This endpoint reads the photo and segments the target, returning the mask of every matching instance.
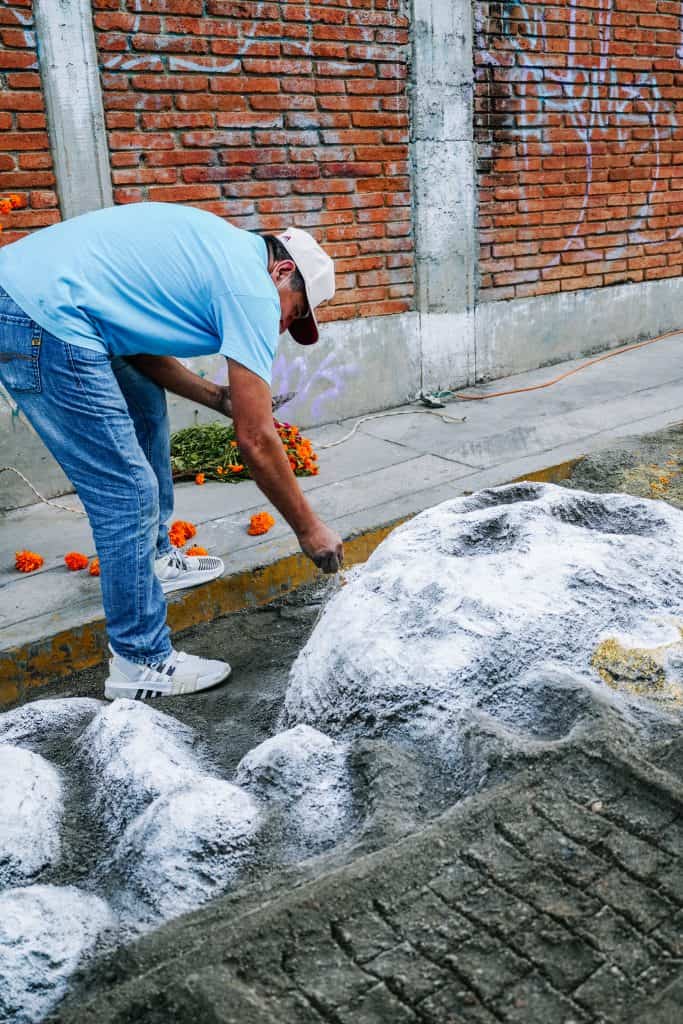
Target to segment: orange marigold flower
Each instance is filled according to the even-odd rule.
[[[267,533],[275,524],[274,518],[267,512],[262,512],[252,515],[249,527],[247,531],[249,535],[256,536]]]
[[[84,569],[88,564],[88,557],[78,552],[69,552],[64,557],[64,562],[70,571],[78,571]]]
[[[10,213],[13,208],[11,203],[9,199],[2,199],[0,202],[0,214],[6,215]]]
[[[96,577],[100,577],[100,565],[99,558],[95,556],[92,560],[89,566],[89,575]]]
[[[225,471],[224,468],[219,466],[216,469],[217,474],[220,476],[224,475]]]
[[[206,479],[204,473],[198,473],[195,478],[195,482],[197,485],[201,485],[205,484]]]
[[[185,543],[196,535],[197,530],[194,524],[187,521],[179,520],[172,523],[169,533],[169,538],[173,546],[178,547],[182,547]]]
[[[237,448],[238,446],[238,445],[237,441],[233,441],[235,440],[231,441],[230,442],[230,447],[233,448]]]
[[[206,556],[208,553],[207,549],[199,545],[196,545],[186,550],[188,551],[184,552],[189,556]]]
[[[19,209],[27,207],[27,201],[26,197],[15,193],[9,195],[9,201],[12,209]]]
[[[40,568],[44,563],[44,559],[39,554],[26,550],[15,552],[15,568],[19,571],[25,573],[30,573]]]
[[[230,471],[235,474],[244,471],[244,465],[240,464],[234,464],[229,466]]]

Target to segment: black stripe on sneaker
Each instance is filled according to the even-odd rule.
[[[143,691],[140,687],[136,692],[135,698],[133,699],[138,700],[143,699]]]

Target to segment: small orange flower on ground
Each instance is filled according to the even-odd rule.
[[[224,475],[225,471],[223,467],[219,466],[216,469],[217,474],[220,476]]]
[[[69,552],[64,557],[64,562],[70,571],[78,571],[87,567],[89,561],[86,555],[76,552]]]
[[[2,199],[0,202],[0,214],[5,215],[9,214],[13,208],[11,203],[9,199]]]
[[[91,562],[89,568],[89,575],[96,577],[100,577],[100,565],[99,558],[95,557]]]
[[[30,573],[40,568],[44,563],[44,559],[37,553],[26,550],[15,552],[15,568],[19,571],[25,573]]]
[[[248,530],[248,535],[257,536],[267,533],[275,524],[275,519],[267,512],[261,512],[252,516]]]
[[[201,485],[205,484],[206,479],[204,473],[198,473],[195,478],[195,482],[197,485]]]
[[[27,201],[26,197],[15,193],[9,195],[9,201],[13,209],[21,209],[27,207]]]
[[[194,524],[187,521],[179,520],[172,523],[169,533],[169,538],[173,546],[178,547],[182,547],[185,543],[196,535],[197,530]]]
[[[187,550],[185,553],[189,556],[206,556],[208,553],[207,549],[199,545],[195,545]]]
[[[238,473],[243,471],[245,467],[241,464],[234,464],[229,466],[230,471],[233,473]]]

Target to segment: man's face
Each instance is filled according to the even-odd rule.
[[[290,279],[296,268],[292,260],[285,260],[275,264],[271,272],[271,276],[279,292],[281,309],[280,324],[280,333],[284,333],[294,321],[308,315],[308,303],[304,293],[290,289]]]

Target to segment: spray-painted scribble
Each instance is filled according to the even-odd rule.
[[[503,69],[506,83],[489,100],[498,131],[514,144],[520,161],[531,161],[533,157],[567,157],[581,160],[573,180],[583,186],[583,194],[566,196],[564,209],[576,208],[576,222],[567,224],[563,249],[550,254],[541,271],[557,265],[568,250],[582,247],[590,208],[604,192],[597,185],[598,158],[607,154],[617,167],[628,156],[627,167],[641,169],[641,176],[624,176],[624,204],[629,212],[618,217],[620,232],[628,232],[629,246],[654,242],[647,220],[664,212],[656,194],[669,186],[664,167],[672,162],[670,154],[665,155],[663,144],[674,137],[680,120],[669,69],[659,70],[666,62],[648,56],[625,67],[614,60],[622,53],[623,23],[616,0],[598,0],[588,8],[579,0],[560,0],[550,16],[547,3],[504,3],[500,7],[500,20],[493,31],[481,7],[477,27],[486,34],[485,65]],[[530,194],[519,202],[519,212],[528,214],[533,208]],[[561,38],[564,60],[552,60],[552,47]],[[666,241],[683,237],[683,227],[668,228]],[[627,246],[605,252],[605,258],[618,259]],[[550,125],[563,140],[555,144],[547,134]],[[567,12],[564,20],[557,19],[558,7]],[[529,193],[522,171],[521,189]],[[683,18],[679,30],[683,45]]]
[[[326,414],[331,419],[335,418],[334,401],[342,398],[347,381],[357,373],[359,368],[356,364],[339,362],[336,352],[330,352],[317,367],[312,368],[305,356],[290,357],[283,353],[276,358],[273,368],[273,378],[272,389],[274,394],[293,392],[296,396],[291,404],[291,410],[295,410],[299,420],[304,414],[306,422],[319,423]],[[282,407],[289,412],[290,406]]]

